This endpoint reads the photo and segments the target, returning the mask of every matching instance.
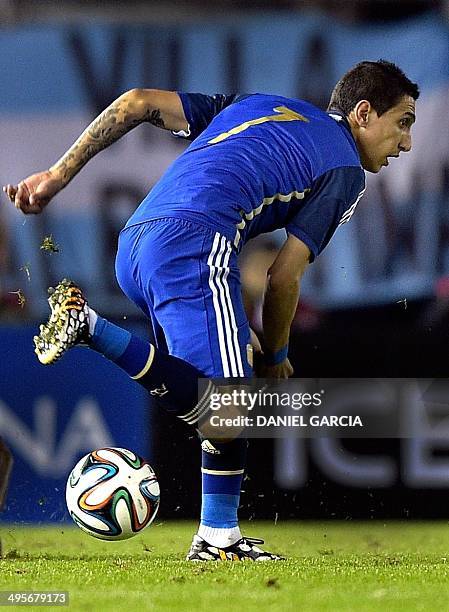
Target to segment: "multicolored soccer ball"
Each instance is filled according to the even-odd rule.
[[[96,450],[86,455],[76,464],[68,479],[66,489],[66,499],[68,510],[73,520],[83,531],[97,538],[107,540],[121,540],[131,538],[153,522],[159,506],[160,494],[159,484],[153,469],[146,461],[129,450],[113,447]]]

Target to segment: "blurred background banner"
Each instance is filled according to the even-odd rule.
[[[249,17],[232,22],[171,25],[26,26],[0,31],[0,78],[5,85],[0,102],[0,132],[3,145],[0,155],[0,178],[3,184],[53,164],[94,116],[125,90],[141,86],[203,92],[275,92],[288,96],[303,97],[325,108],[332,87],[345,70],[360,60],[385,58],[397,62],[423,89],[417,108],[418,121],[414,129],[414,151],[403,159],[395,160],[378,176],[368,176],[368,191],[351,222],[341,229],[307,276],[303,295],[319,305],[329,307],[381,303],[396,299],[429,296],[437,278],[449,269],[448,168],[449,123],[446,119],[446,102],[449,92],[449,29],[437,16],[423,16],[396,25],[352,26],[331,22],[325,15],[307,14]],[[72,275],[105,304],[110,293],[117,291],[113,277],[113,250],[117,231],[174,157],[178,156],[186,144],[149,126],[143,126],[97,157],[58,198],[42,219],[24,218],[6,206],[1,214],[10,231],[10,258],[4,286],[17,282],[18,268],[32,260],[29,306],[36,315],[42,313],[44,286],[63,275]],[[35,259],[43,235],[51,233],[62,246],[60,254],[45,265]],[[118,309],[125,308],[124,302],[118,301]]]

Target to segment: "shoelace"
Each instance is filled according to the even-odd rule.
[[[243,536],[242,540],[250,544],[256,545],[259,544],[264,544],[264,540],[262,539],[250,537]]]

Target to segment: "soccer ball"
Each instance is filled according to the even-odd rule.
[[[120,448],[102,448],[86,455],[76,464],[68,479],[66,489],[66,499],[68,510],[73,520],[83,531],[97,538],[107,540],[122,540],[132,537],[141,531],[153,521],[158,510],[160,495],[159,485],[152,467],[144,460],[131,451]]]

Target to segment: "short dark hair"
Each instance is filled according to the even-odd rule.
[[[364,61],[358,64],[345,73],[336,85],[332,93],[328,108],[328,110],[337,110],[348,116],[360,100],[368,100],[374,108],[379,116],[396,105],[404,95],[408,95],[416,100],[419,96],[418,84],[411,82],[401,69],[393,63],[382,59],[376,62]]]

